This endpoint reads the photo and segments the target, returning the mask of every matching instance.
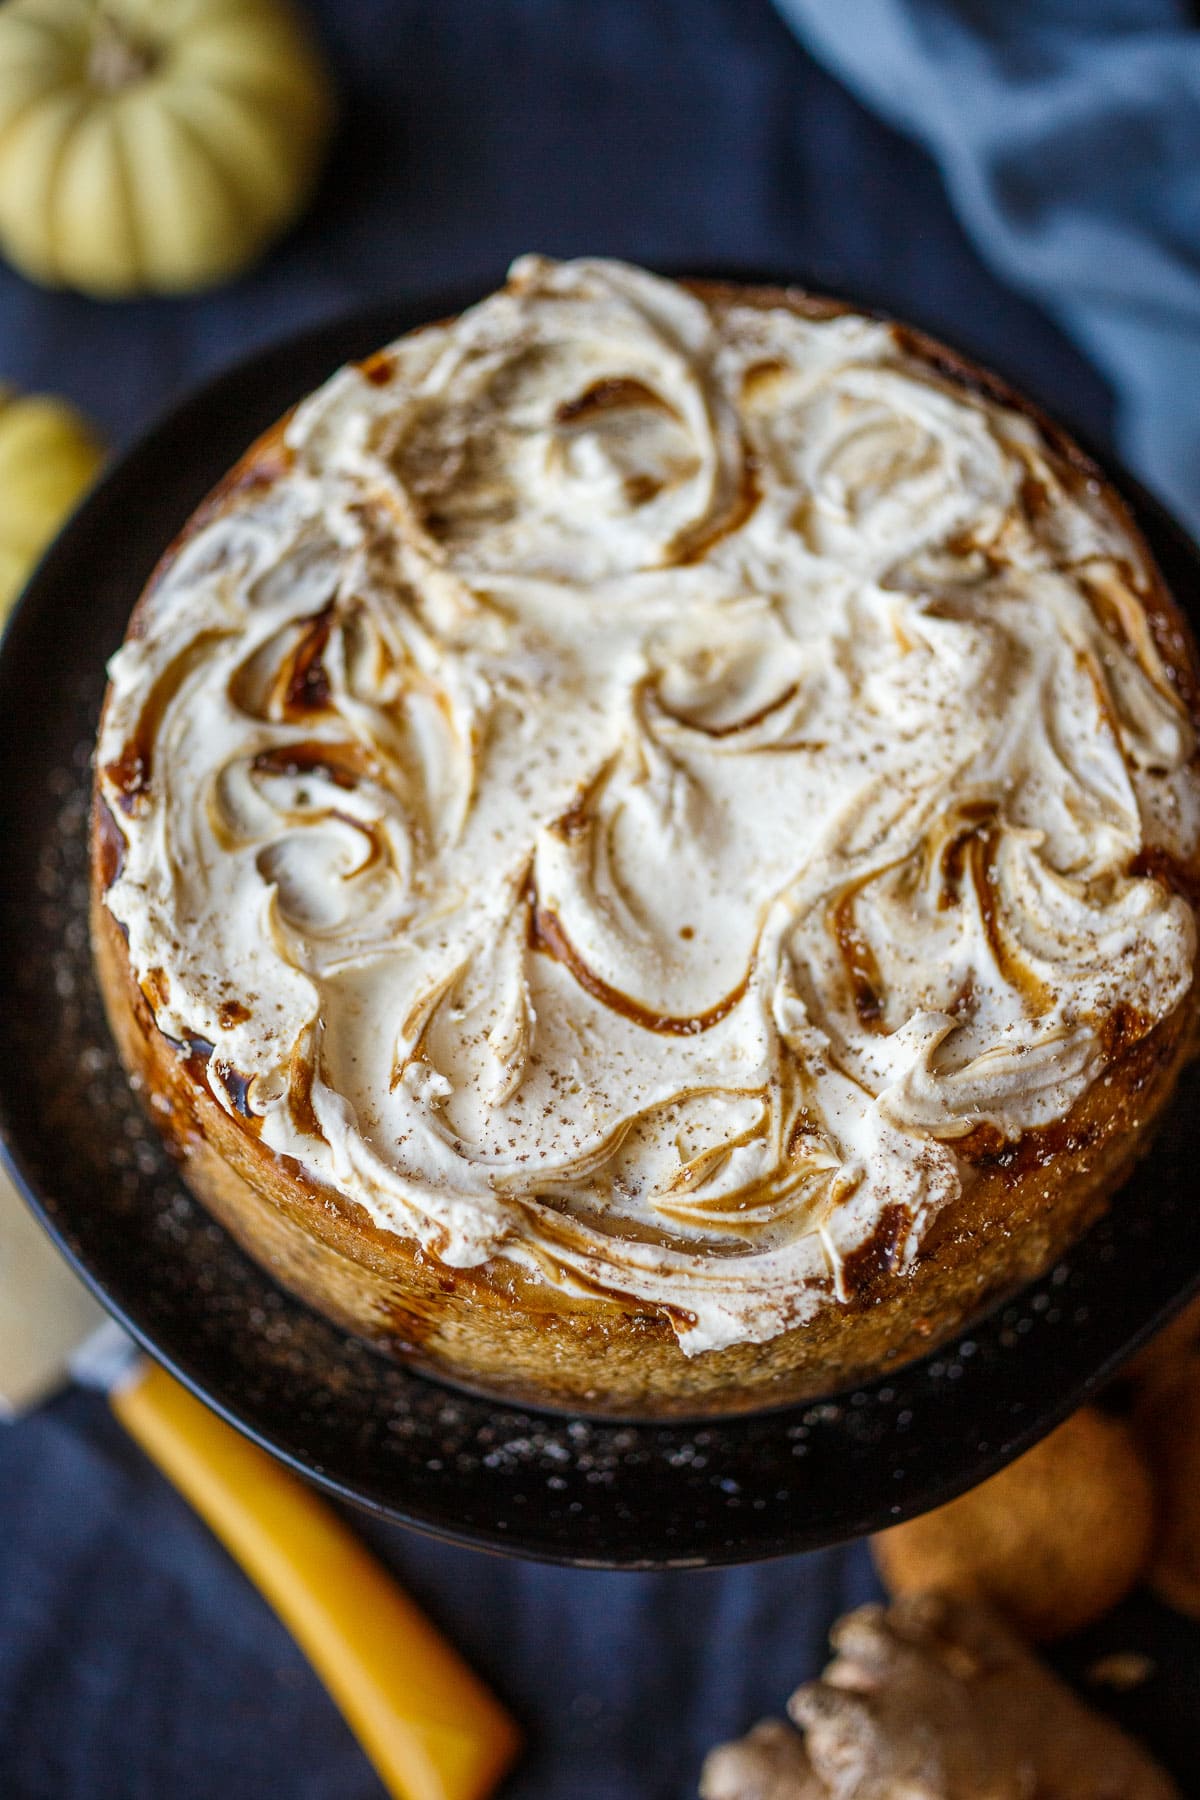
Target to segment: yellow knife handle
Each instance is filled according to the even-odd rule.
[[[514,1723],[498,1702],[353,1534],[314,1493],[185,1391],[165,1370],[146,1362],[132,1383],[110,1394],[111,1407],[123,1425],[208,1524],[278,1613],[316,1669],[387,1788],[399,1800],[484,1800],[516,1756],[520,1740]]]

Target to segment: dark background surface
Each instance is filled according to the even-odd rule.
[[[1107,439],[1111,403],[1102,383],[1048,321],[989,277],[956,227],[930,162],[864,111],[803,55],[765,0],[489,0],[327,1],[316,16],[342,90],[344,126],[316,205],[301,228],[255,273],[200,300],[108,306],[38,291],[0,270],[0,378],[65,392],[122,444],[203,376],[285,332],[396,293],[435,292],[478,277],[482,291],[519,251],[618,254],[669,267],[777,273],[887,306],[933,328],[1002,369],[1095,440]],[[14,1800],[284,1796],[374,1800],[380,1788],[300,1654],[198,1521],[124,1439],[100,1400],[74,1392],[0,1437],[0,1792]],[[527,1725],[532,1751],[504,1791],[509,1800],[664,1800],[693,1793],[703,1750],[771,1710],[822,1663],[824,1635],[835,1614],[874,1591],[862,1547],[755,1568],[659,1575],[611,1575],[526,1566],[365,1524],[365,1533]]]

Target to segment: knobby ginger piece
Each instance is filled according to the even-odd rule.
[[[1104,1615],[1128,1592],[1148,1564],[1154,1531],[1155,1499],[1150,1475],[1129,1426],[1092,1408],[1084,1408],[1012,1464],[949,1504],[873,1537],[872,1552],[889,1595],[938,1590],[994,1607],[1028,1637],[1043,1642],[1070,1633]]]
[[[1145,1346],[1121,1372],[1121,1379],[1141,1387],[1172,1379],[1182,1361],[1194,1352],[1200,1352],[1200,1294],[1185,1305]]]
[[[779,1720],[767,1719],[754,1726],[744,1739],[715,1748],[706,1759],[701,1778],[701,1800],[827,1800],[828,1789],[814,1773],[802,1740],[790,1726]]]
[[[836,1655],[821,1679],[798,1689],[788,1711],[802,1733],[791,1750],[784,1749],[781,1724],[769,1722],[738,1745],[721,1747],[706,1762],[700,1791],[705,1800],[1031,1800],[1042,1795],[1059,1800],[1181,1800],[1176,1787],[1150,1757],[1113,1725],[1090,1712],[993,1614],[944,1595],[911,1595],[888,1607],[867,1606],[842,1619],[831,1634]]]
[[[1149,1577],[1152,1588],[1166,1602],[1189,1617],[1200,1619],[1200,1352],[1181,1358],[1172,1377],[1160,1380],[1143,1395],[1135,1414],[1135,1423],[1155,1476],[1158,1494],[1158,1527]]]

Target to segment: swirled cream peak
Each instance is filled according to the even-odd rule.
[[[1199,820],[1191,728],[1157,652],[1145,602],[1155,577],[1105,495],[1058,457],[1029,419],[943,377],[887,323],[698,296],[621,264],[523,259],[501,293],[335,377],[293,415],[273,480],[248,481],[187,540],[143,605],[137,630],[116,657],[98,757],[100,787],[127,842],[108,901],[163,1032],[212,1045],[207,1078],[217,1098],[322,1183],[454,1267],[502,1256],[563,1287],[662,1308],[688,1351],[772,1337],[851,1289],[857,1253],[872,1242],[902,1268],[972,1171],[956,1145],[1012,1138],[1062,1117],[1102,1070],[1107,1028],[1146,1030],[1178,1005],[1193,976],[1191,909],[1145,868],[1193,853]]]

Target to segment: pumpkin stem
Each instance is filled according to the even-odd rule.
[[[97,18],[87,68],[89,78],[96,87],[107,93],[115,93],[142,80],[153,71],[159,60],[158,53],[150,46],[137,40],[108,11],[101,11]]]

